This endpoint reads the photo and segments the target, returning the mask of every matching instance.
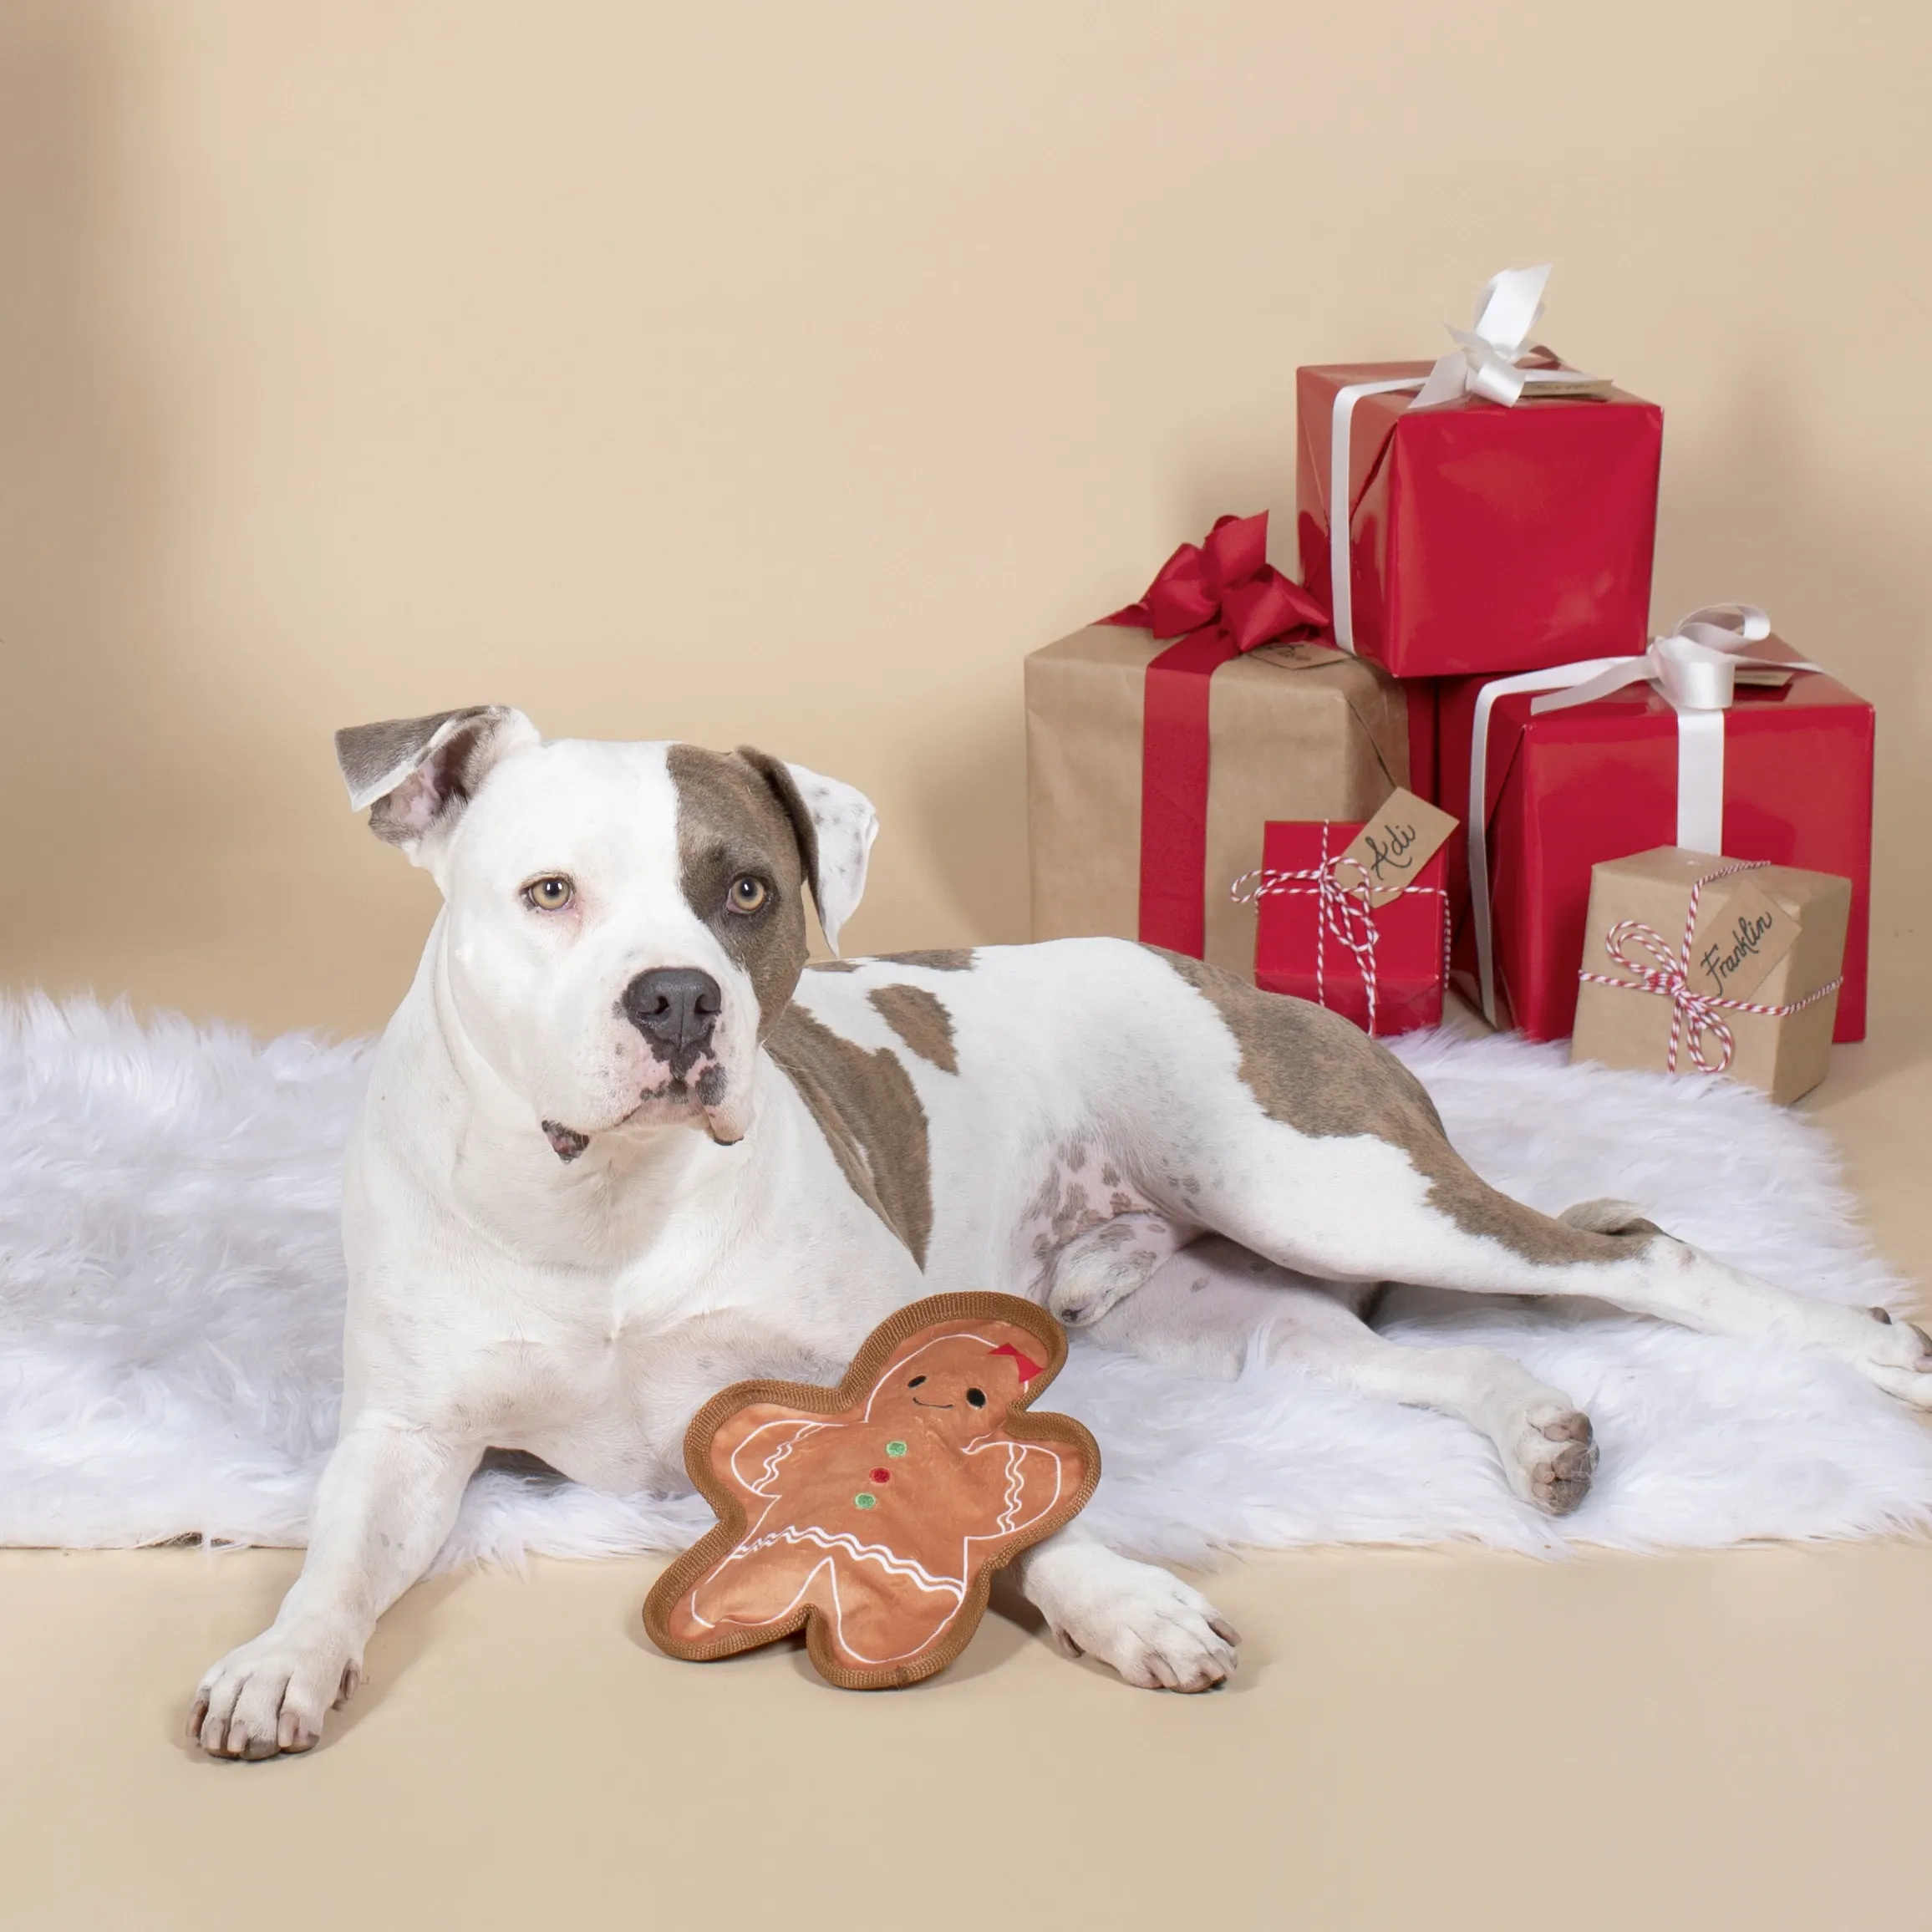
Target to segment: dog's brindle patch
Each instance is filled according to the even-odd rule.
[[[765,1045],[811,1110],[852,1188],[902,1240],[923,1269],[933,1218],[927,1119],[909,1076],[892,1051],[885,1048],[867,1050],[836,1035],[801,1007],[786,1012],[767,1037]]]
[[[766,1038],[791,999],[806,962],[808,942],[801,889],[816,850],[808,816],[801,832],[788,777],[781,793],[762,754],[722,755],[687,744],[674,744],[667,754],[669,773],[678,794],[677,833],[683,896],[750,978],[760,1009],[759,1035]],[[736,912],[727,902],[728,888],[740,873],[760,878],[769,888],[765,902],[755,914]]]
[[[806,969],[814,972],[853,973],[869,964],[907,965],[941,971],[970,971],[974,964],[974,950],[953,948],[862,956],[853,959],[837,958],[811,962]]]
[[[1401,1149],[1431,1184],[1429,1199],[1465,1233],[1495,1240],[1525,1260],[1539,1264],[1609,1263],[1631,1258],[1659,1234],[1646,1223],[1619,1233],[1597,1232],[1544,1216],[1488,1187],[1454,1152],[1426,1089],[1393,1055],[1342,1017],[1314,1004],[1257,990],[1218,969],[1162,948],[1147,948],[1213,1004],[1240,1050],[1239,1076],[1269,1118],[1316,1138],[1370,1134]]]
[[[921,967],[937,971],[961,972],[972,970],[974,962],[974,953],[973,948],[942,948],[897,953],[877,956],[884,962],[891,964]]]
[[[896,983],[871,989],[869,1001],[909,1049],[942,1070],[955,1075],[958,1070],[950,1014],[943,1004],[926,989]]]

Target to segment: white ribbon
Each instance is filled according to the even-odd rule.
[[[1486,840],[1487,736],[1495,701],[1513,693],[1540,692],[1530,707],[1534,715],[1584,704],[1642,681],[1655,686],[1677,713],[1677,846],[1721,856],[1724,804],[1725,712],[1733,702],[1736,672],[1744,668],[1814,672],[1819,667],[1807,662],[1748,655],[1745,648],[1770,636],[1768,617],[1757,606],[1727,604],[1700,608],[1679,621],[1670,633],[1655,638],[1643,655],[1593,659],[1493,680],[1479,692],[1474,715],[1467,821],[1472,913],[1482,1012],[1492,1026],[1498,1024],[1495,997],[1492,921]]]
[[[1332,417],[1330,476],[1330,590],[1335,643],[1345,651],[1354,652],[1352,599],[1350,443],[1352,417],[1356,404],[1365,397],[1412,389],[1420,392],[1410,407],[1424,409],[1474,394],[1512,407],[1528,389],[1558,384],[1572,390],[1597,380],[1572,368],[1522,368],[1518,362],[1528,351],[1528,335],[1542,313],[1542,295],[1552,268],[1548,264],[1530,269],[1503,271],[1490,280],[1478,302],[1473,330],[1448,329],[1458,346],[1438,359],[1427,376],[1385,379],[1344,386],[1336,394]]]
[[[1816,667],[1746,654],[1746,646],[1764,641],[1772,633],[1767,615],[1758,607],[1736,603],[1703,607],[1680,619],[1671,633],[1655,638],[1642,657],[1620,660],[1621,668],[1605,671],[1589,682],[1536,700],[1532,709],[1539,713],[1587,703],[1641,680],[1654,683],[1678,710],[1721,711],[1732,705],[1736,670],[1746,668],[1813,669]]]
[[[1575,370],[1524,369],[1517,365],[1530,349],[1529,334],[1543,313],[1543,294],[1552,269],[1548,263],[1533,268],[1502,271],[1487,284],[1477,305],[1472,330],[1448,329],[1458,346],[1436,361],[1413,406],[1425,409],[1474,394],[1510,407],[1519,399],[1526,386],[1540,382],[1572,385],[1593,379]]]
[[[1335,397],[1332,418],[1329,511],[1330,530],[1330,599],[1334,642],[1337,647],[1353,654],[1355,649],[1352,606],[1352,506],[1350,497],[1350,440],[1352,416],[1357,402],[1368,396],[1422,387],[1426,378],[1383,379],[1343,387]]]

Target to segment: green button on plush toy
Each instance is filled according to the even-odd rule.
[[[806,1629],[811,1660],[824,1677],[843,1688],[907,1685],[942,1669],[963,1650],[983,1614],[994,1570],[1068,1523],[1086,1502],[1100,1476],[1099,1452],[1086,1429],[1067,1416],[1025,1411],[1065,1361],[1066,1339],[1057,1321],[1030,1303],[998,1294],[948,1294],[911,1304],[872,1334],[837,1389],[776,1382],[747,1382],[724,1391],[698,1413],[686,1436],[687,1468],[719,1517],[718,1527],[671,1565],[648,1596],[644,1619],[653,1641],[672,1655],[709,1661]]]

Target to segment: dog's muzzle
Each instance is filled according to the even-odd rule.
[[[626,986],[619,1004],[623,1015],[641,1033],[654,1056],[668,1065],[674,1080],[684,1081],[700,1059],[712,1054],[714,1031],[724,1002],[720,987],[710,974],[697,969],[658,969],[639,974]]]

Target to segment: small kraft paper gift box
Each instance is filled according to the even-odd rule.
[[[1852,895],[1848,879],[1795,868],[1725,859],[1670,846],[1595,866],[1593,874],[1571,1058],[1675,1074],[1728,1075],[1788,1104],[1818,1085],[1827,1070]]]
[[[1875,719],[1872,706],[1775,637],[1762,609],[1734,604],[1692,613],[1640,658],[1599,660],[1512,677],[1450,683],[1440,688],[1438,802],[1464,823],[1451,843],[1450,884],[1456,922],[1452,980],[1492,1024],[1517,1027],[1534,1040],[1558,1040],[1572,1032],[1593,867],[1668,845],[1847,878],[1851,897],[1834,1037],[1847,1041],[1864,1037]]]
[[[1548,267],[1499,274],[1483,292],[1473,331],[1451,330],[1459,346],[1437,362],[1307,366],[1298,371],[1298,534],[1304,586],[1332,609],[1335,641],[1406,677],[1519,671],[1600,654],[1640,652],[1648,624],[1662,429],[1660,408],[1562,364],[1546,349],[1528,348]]]
[[[1365,821],[1397,786],[1426,789],[1434,745],[1433,688],[1402,686],[1378,667],[1310,638],[1326,622],[1323,609],[1265,561],[1267,515],[1220,520],[1202,545],[1182,545],[1141,602],[1032,653],[1025,663],[1032,933],[1035,940],[1098,934],[1141,939],[1250,978],[1254,963],[1256,908],[1230,897],[1229,882],[1262,865],[1263,826],[1271,820]]]
[[[1405,790],[1364,824],[1270,822],[1264,830],[1261,871],[1236,882],[1235,893],[1258,903],[1254,982],[1262,989],[1310,1000],[1345,1017],[1371,1035],[1385,1037],[1441,1023],[1446,971],[1449,925],[1443,845],[1455,822]]]

